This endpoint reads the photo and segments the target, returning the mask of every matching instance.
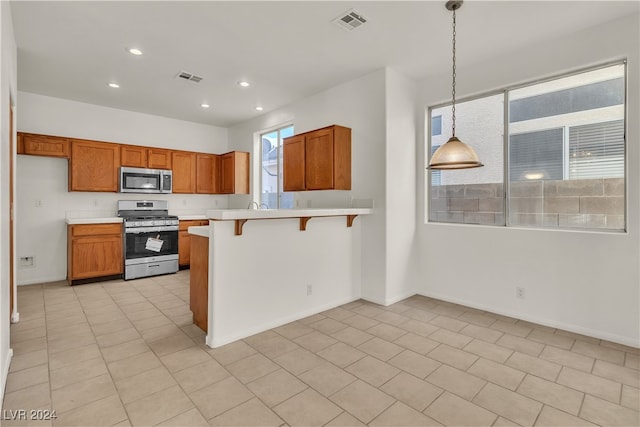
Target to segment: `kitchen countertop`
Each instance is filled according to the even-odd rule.
[[[196,215],[178,215],[178,219],[181,220],[206,220],[209,218],[204,214],[198,214]]]
[[[373,213],[372,208],[318,208],[314,209],[262,209],[258,210],[254,209],[223,209],[209,210],[206,212],[208,219],[219,220],[257,219],[272,218],[270,219],[285,218],[318,217],[329,216],[364,215]]]
[[[210,232],[210,227],[208,226],[191,226],[193,227],[188,227],[188,233],[191,234],[208,238],[210,237],[209,230]]]
[[[99,218],[66,218],[66,223],[70,225],[77,224],[91,224],[112,223],[122,223],[124,218],[118,217],[101,217]]]

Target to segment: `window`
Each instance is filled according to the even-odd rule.
[[[289,208],[293,208],[293,194],[282,192],[283,185],[282,178],[283,168],[282,161],[283,157],[282,150],[282,145],[283,139],[293,135],[293,124],[285,127],[280,128],[264,133],[260,135],[261,151],[261,186],[260,203],[262,207],[266,207],[270,209]]]
[[[429,221],[522,226],[618,230],[625,230],[625,63],[608,66],[504,91],[500,93],[457,104],[457,132],[460,139],[472,145],[484,163],[484,168],[454,171],[442,171],[438,181],[432,171],[429,183]],[[429,108],[431,124],[437,116],[450,117],[451,107],[447,105]],[[436,136],[431,132],[429,153],[446,141],[445,137]],[[506,113],[509,123],[502,123]],[[451,125],[441,123],[445,130]]]

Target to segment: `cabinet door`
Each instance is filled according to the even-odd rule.
[[[323,129],[306,134],[305,145],[305,177],[306,189],[311,190],[317,190],[332,189],[334,186],[334,157],[333,134],[333,129]]]
[[[235,171],[235,158],[234,153],[228,153],[221,156],[220,155],[221,174],[220,172],[221,179],[220,192],[224,194],[229,194],[234,193]]]
[[[179,231],[178,237],[179,259],[179,266],[188,266],[190,263],[190,236],[187,230]]]
[[[172,154],[172,159],[173,193],[187,193],[191,194],[195,193],[196,187],[196,153],[174,151]]]
[[[283,185],[284,191],[298,191],[305,190],[305,135],[298,135],[283,139]]]
[[[123,145],[121,148],[121,166],[147,168],[147,148],[145,147]]]
[[[210,154],[196,154],[196,193],[205,194],[215,194],[219,193],[219,157],[221,156]]]
[[[73,140],[71,146],[71,155],[69,165],[69,191],[81,191],[114,192],[118,191],[118,169],[120,165],[120,146],[117,144],[113,144],[81,140]]]
[[[156,148],[150,148],[147,152],[147,167],[154,169],[171,169],[172,165],[171,150],[162,149]]]
[[[123,270],[123,249],[121,236],[98,236],[96,237],[83,237],[73,239],[71,243],[72,271],[70,272],[71,280],[122,274]]]
[[[221,192],[225,194],[250,194],[249,181],[250,154],[247,152],[241,152],[235,151],[221,156]]]
[[[19,148],[18,153],[20,154],[35,155],[53,157],[69,158],[69,140],[65,138],[45,135],[31,134],[26,133],[21,135],[21,140],[19,140]]]

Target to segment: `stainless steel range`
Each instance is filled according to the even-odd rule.
[[[124,228],[124,260],[125,270],[124,279],[127,280],[144,277],[178,272],[178,234],[179,222],[177,216],[168,215],[168,202],[163,200],[157,201],[144,201],[122,200],[118,202],[118,216],[123,218]]]

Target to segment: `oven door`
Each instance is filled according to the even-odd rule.
[[[178,259],[178,226],[169,226],[167,227],[148,227],[126,228],[124,238],[125,265],[149,262],[154,262]]]

